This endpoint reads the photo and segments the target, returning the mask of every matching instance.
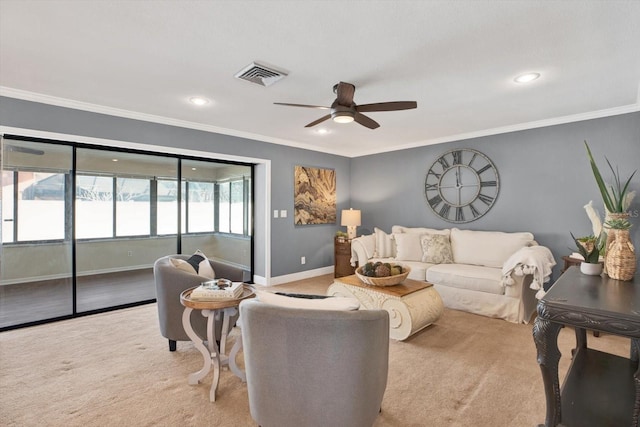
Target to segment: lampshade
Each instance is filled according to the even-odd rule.
[[[357,226],[361,225],[361,210],[356,210],[350,209],[348,210],[342,210],[341,219],[341,226]]]

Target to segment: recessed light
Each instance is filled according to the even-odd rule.
[[[118,162],[118,159],[115,158],[111,160],[114,162]]]
[[[197,170],[197,168],[193,167],[190,169],[193,171]]]
[[[540,77],[540,73],[527,73],[518,76],[513,80],[517,83],[526,83],[531,82],[539,78]]]
[[[189,100],[191,103],[197,106],[203,106],[209,103],[209,100],[205,98],[201,97],[193,97],[189,98]]]
[[[328,132],[330,131],[325,128],[321,128],[314,131],[318,134],[322,134],[320,135],[326,134],[330,133]]]

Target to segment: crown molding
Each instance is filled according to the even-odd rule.
[[[108,115],[162,124],[243,138],[263,142],[276,144],[353,158],[426,146],[494,135],[526,130],[594,119],[636,112],[640,111],[640,86],[639,84],[637,101],[633,104],[589,112],[494,128],[420,141],[391,148],[366,151],[348,152],[341,151],[321,150],[314,146],[293,141],[245,132],[187,121],[83,102],[0,86],[0,96],[13,98],[74,109]]]
[[[589,120],[606,117],[631,113],[640,111],[640,101],[638,103],[607,109],[553,118],[507,126],[488,129],[426,140],[400,146],[396,146],[392,149],[386,150],[374,150],[364,153],[361,150],[356,153],[342,154],[351,158],[420,147],[425,146],[495,135],[538,128]]]
[[[0,96],[1,96],[68,108],[113,116],[149,122],[209,132],[253,140],[260,142],[265,142],[299,148],[314,151],[321,151],[316,147],[310,145],[288,140],[276,138],[264,135],[251,133],[194,122],[138,112],[79,101],[63,98],[1,86],[0,87]],[[332,152],[325,149],[321,152],[344,156],[339,152]]]

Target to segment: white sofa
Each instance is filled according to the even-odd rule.
[[[536,293],[543,294],[542,286],[549,278],[555,262],[550,251],[536,243],[532,234],[527,232],[513,233],[451,229],[410,228],[395,225],[389,234],[375,227],[373,234],[354,238],[351,243],[352,256],[351,260],[352,266],[360,266],[369,261],[397,262],[411,267],[409,278],[431,282],[442,298],[446,307],[491,317],[499,318],[516,323],[528,323],[536,307]]]

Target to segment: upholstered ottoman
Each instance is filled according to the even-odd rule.
[[[432,324],[442,315],[444,308],[442,299],[431,283],[407,279],[401,284],[393,286],[379,287],[364,284],[354,275],[336,278],[333,284],[327,289],[327,294],[334,296],[355,297],[361,302],[361,309],[385,309],[390,315],[390,338],[397,340],[404,340],[419,331]]]

